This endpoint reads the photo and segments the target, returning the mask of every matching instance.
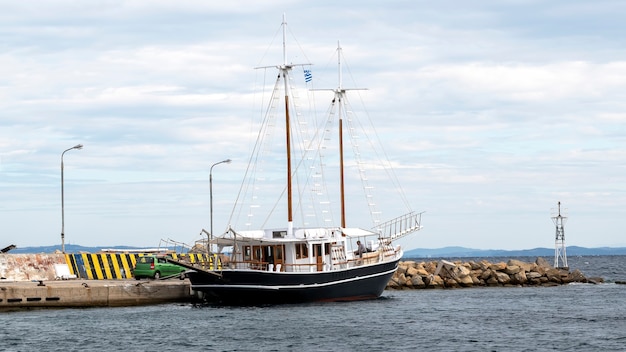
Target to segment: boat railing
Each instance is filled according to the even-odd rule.
[[[227,268],[232,269],[246,270],[267,271],[299,272],[309,272],[316,271],[317,264],[287,264],[283,263],[274,265],[273,263],[261,261],[251,260],[253,261],[230,261],[227,266]]]
[[[349,260],[349,267],[361,266],[362,265],[373,264],[379,262],[380,258],[379,253],[377,252],[367,252],[362,254],[362,256],[358,256],[353,259]]]
[[[331,270],[339,270],[348,268],[353,266],[351,262],[353,261],[351,260],[345,260],[341,261],[335,261],[332,263]]]
[[[228,264],[228,268],[233,269],[253,270],[268,271],[271,263],[267,262],[257,261],[254,260],[250,261],[230,261]]]
[[[252,270],[259,271],[292,272],[315,272],[320,270],[320,264],[316,263],[307,263],[285,264],[287,263],[274,264],[269,262],[254,260],[248,260],[244,261],[232,261],[224,262],[222,266],[225,269]],[[332,264],[322,264],[322,270],[338,270],[372,264],[392,258],[396,256],[397,251],[392,245],[386,245],[377,251],[364,253],[361,257],[356,257],[332,262]]]
[[[421,216],[424,212],[417,213],[411,212],[393,219],[379,224],[376,229],[382,239],[392,241],[405,236],[413,232],[421,230]]]
[[[383,261],[387,260],[392,259],[398,254],[397,249],[390,245],[386,245],[377,251],[364,253],[361,257],[357,256],[351,259],[344,261],[333,263],[333,269],[335,270],[360,266],[364,265],[373,264]]]

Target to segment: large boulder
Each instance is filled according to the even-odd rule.
[[[427,287],[436,288],[444,287],[444,280],[438,275],[431,275],[426,278],[425,277],[425,282],[427,285]]]
[[[424,262],[424,267],[426,271],[430,274],[434,274],[436,270],[438,263],[433,261],[425,263]]]
[[[506,269],[506,263],[502,262],[498,262],[500,263],[493,263],[488,267],[493,271],[502,271]]]
[[[419,276],[418,269],[412,266],[409,266],[406,271],[406,276],[408,277],[412,277]]]
[[[509,284],[511,280],[510,276],[507,274],[503,272],[498,272],[500,271],[496,272],[495,273],[496,277],[498,282],[502,284]]]
[[[520,260],[512,259],[507,262],[507,266],[519,266],[523,271],[528,272],[532,271],[533,267],[537,264],[532,263],[528,263]]]
[[[491,276],[486,280],[485,279],[486,284],[490,286],[494,286],[499,285],[499,282],[497,278],[496,272],[492,272],[495,273]]]
[[[588,280],[580,270],[576,269],[568,275],[568,281],[573,282],[577,282],[586,283]]]
[[[399,274],[405,274],[407,271],[409,266],[403,262],[401,262],[398,266],[396,273],[397,272]]]
[[[458,265],[453,268],[453,276],[456,278],[464,278],[470,275],[471,271],[467,267],[460,265]]]
[[[480,264],[473,261],[471,261],[467,264],[469,264],[471,270],[483,270],[482,266]]]
[[[421,276],[413,276],[409,281],[410,285],[414,287],[415,288],[425,288],[426,286],[426,285]]]
[[[451,278],[444,278],[444,286],[447,288],[457,288],[461,286],[459,284],[455,279]]]
[[[562,283],[561,272],[559,269],[555,268],[551,268],[547,270],[546,269],[545,277],[551,282],[558,283],[558,284]]]
[[[587,282],[590,283],[594,284],[603,283],[604,281],[604,279],[600,277],[591,277],[587,279]],[[615,281],[615,284],[626,284],[626,281]]]
[[[456,278],[456,281],[460,286],[465,287],[470,287],[474,285],[474,280],[471,275],[467,275],[465,276]]]
[[[538,257],[535,262],[536,265],[541,268],[552,268],[552,265],[547,262],[544,258],[540,257]]]
[[[526,272],[522,270],[510,276],[511,278],[511,283],[514,284],[518,284],[522,285],[527,283],[528,281],[526,274]]]
[[[418,275],[423,276],[429,275],[430,273],[426,270],[424,262],[420,262],[415,265]]]
[[[523,271],[521,267],[517,265],[507,265],[505,269],[504,270],[505,273],[511,275],[519,273],[521,271]]]
[[[394,276],[387,284],[387,288],[394,289],[401,289],[402,287],[402,286],[399,282],[397,278]]]
[[[401,274],[400,274],[396,272],[391,279],[387,285],[388,288],[399,289],[401,289],[407,287],[407,281],[408,281],[406,277],[403,273]]]

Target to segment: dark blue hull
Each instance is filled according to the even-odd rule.
[[[373,299],[380,296],[397,268],[399,259],[395,261],[341,270],[325,272],[303,273],[276,272],[249,270],[229,270],[217,271],[212,273],[200,271],[187,272],[193,290],[203,292],[206,301],[229,305],[249,305],[298,303],[332,301],[347,301]]]

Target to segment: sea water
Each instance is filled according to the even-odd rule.
[[[386,291],[380,299],[360,302],[244,307],[229,307],[189,304],[169,304],[141,307],[33,310],[0,313],[0,351],[319,351],[626,351],[626,286],[614,281],[626,281],[626,256],[568,258],[571,269],[579,269],[586,275],[606,278],[606,284],[574,284],[552,287],[501,287],[450,289]]]

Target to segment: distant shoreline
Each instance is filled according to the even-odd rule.
[[[403,258],[448,258],[452,257],[457,258],[486,257],[547,257],[554,256],[554,248],[538,248],[522,250],[490,250],[474,249],[462,247],[446,247],[437,249],[416,249],[405,251]],[[611,255],[626,255],[626,247],[606,247],[590,248],[574,246],[570,246],[565,248],[568,256],[588,256]]]
[[[405,251],[403,258],[461,258],[484,257],[547,257],[554,256],[554,248],[539,248],[520,250],[497,250],[490,249],[486,250],[461,247],[445,247],[436,249],[423,249],[419,248]],[[626,255],[626,247],[606,247],[590,248],[575,246],[567,246],[566,250],[567,256],[588,256],[611,255]],[[77,253],[81,252],[96,253],[105,248],[110,249],[135,249],[139,250],[147,247],[121,246],[109,246],[89,247],[77,245],[66,245],[65,251],[68,253]],[[61,250],[61,245],[59,245],[15,248],[6,253],[17,254],[54,253]],[[177,250],[177,248],[165,247],[159,249],[166,250]]]

